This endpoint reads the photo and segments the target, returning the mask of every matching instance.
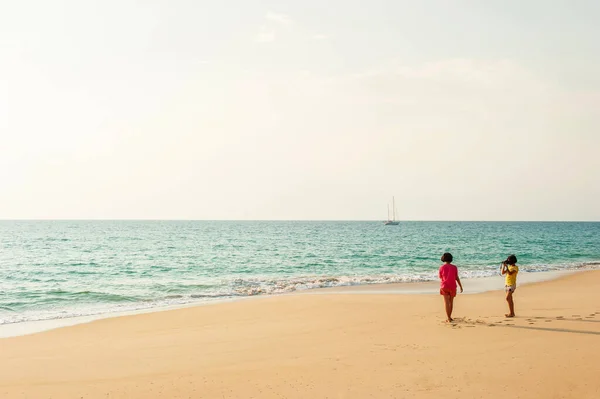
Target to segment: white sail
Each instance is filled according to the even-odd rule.
[[[388,217],[386,222],[383,223],[386,225],[398,225],[399,223],[400,222],[396,221],[396,214],[395,199],[396,198],[392,197],[392,219],[390,219],[390,211],[389,202],[388,205]]]

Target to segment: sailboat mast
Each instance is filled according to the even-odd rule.
[[[391,220],[395,221],[395,199],[393,196],[393,219]]]
[[[390,218],[390,211],[389,202],[387,205],[387,219],[389,222]]]

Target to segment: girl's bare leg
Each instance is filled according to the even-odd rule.
[[[449,295],[444,295],[445,308],[447,316],[447,322],[451,322],[454,320],[451,318],[453,303],[452,305],[452,300],[453,298]]]
[[[509,311],[511,313],[504,315],[507,317],[513,317],[515,316],[514,307],[513,293],[512,292],[508,292],[506,297],[507,303],[508,301]]]

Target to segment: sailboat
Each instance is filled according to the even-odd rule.
[[[395,200],[393,196],[392,198],[392,219],[390,219],[390,212],[389,203],[388,206],[388,217],[387,221],[384,222],[384,225],[399,225],[399,221],[395,221],[396,213]]]

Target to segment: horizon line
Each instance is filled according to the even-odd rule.
[[[47,218],[42,219],[32,218],[0,218],[0,222],[11,221],[46,222],[57,221],[75,221],[88,222],[95,221],[99,222],[106,221],[125,221],[156,222],[385,222],[385,219],[176,219],[159,218],[155,219],[149,218],[86,218],[59,218],[55,219]],[[494,223],[514,223],[518,222],[525,223],[539,223],[543,222],[556,223],[598,223],[600,220],[552,220],[548,219],[540,220],[496,220],[474,219],[403,219],[405,220],[396,220],[401,223],[406,222],[471,222]]]

